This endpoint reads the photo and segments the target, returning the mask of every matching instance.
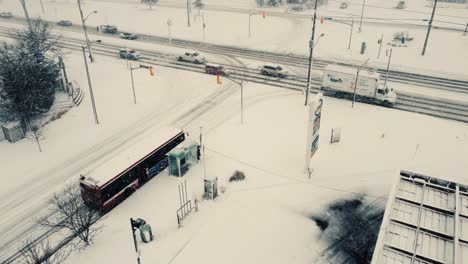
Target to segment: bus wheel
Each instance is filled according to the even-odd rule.
[[[124,194],[127,196],[125,197],[129,197],[134,191],[135,193],[135,189],[132,187],[128,187],[130,188],[126,188],[124,192]]]

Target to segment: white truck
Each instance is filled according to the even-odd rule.
[[[355,88],[356,81],[357,69],[347,67],[332,65],[328,65],[323,71],[323,78],[321,88],[325,94],[340,97],[347,95],[353,96],[356,90],[356,96],[370,102],[387,106],[391,106],[396,102],[397,96],[394,90],[385,86],[380,77],[379,73],[362,70],[359,73],[357,84]]]

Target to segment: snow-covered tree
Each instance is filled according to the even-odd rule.
[[[17,120],[21,121],[23,125],[28,124],[39,115],[48,111],[52,105],[54,98],[57,81],[60,75],[60,69],[54,59],[55,55],[59,50],[57,43],[59,38],[50,32],[49,26],[46,22],[39,20],[33,20],[33,30],[18,31],[16,41],[12,44],[5,43],[0,44],[0,87],[0,118],[4,120]]]

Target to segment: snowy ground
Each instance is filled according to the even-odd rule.
[[[468,183],[466,157],[468,153],[468,125],[429,117],[361,104],[351,109],[351,102],[325,98],[320,131],[321,139],[317,154],[311,162],[314,172],[310,181],[303,172],[306,110],[303,104],[303,97],[294,92],[276,90],[260,85],[250,84],[245,87],[247,106],[244,125],[240,125],[239,116],[234,116],[220,126],[205,133],[207,178],[218,177],[221,188],[227,189],[215,202],[201,202],[200,211],[189,216],[182,229],[177,229],[176,212],[178,205],[177,184],[182,180],[187,180],[189,199],[201,198],[203,173],[202,163],[196,165],[188,175],[181,179],[168,176],[165,171],[108,214],[102,222],[104,228],[93,246],[69,259],[68,263],[128,263],[136,260],[128,219],[141,217],[151,224],[156,234],[156,240],[150,244],[140,243],[142,262],[171,263],[312,263],[326,245],[320,239],[320,231],[310,217],[313,213],[320,212],[326,204],[340,198],[352,197],[354,193],[364,193],[372,200],[384,200],[399,169],[405,169],[462,182]],[[228,183],[227,179],[235,169],[245,172],[247,181],[239,183]],[[329,145],[330,130],[337,127],[342,128],[342,140],[338,144]],[[231,98],[228,104],[235,103],[236,98]]]
[[[199,212],[190,216],[181,230],[177,229],[175,212],[178,206],[177,179],[163,173],[106,216],[103,221],[105,227],[93,246],[69,259],[69,263],[130,263],[135,259],[128,218],[141,217],[147,220],[156,232],[156,242],[142,246],[142,261],[170,263],[202,262],[217,263],[311,263],[325,246],[320,240],[319,230],[309,218],[313,212],[320,211],[329,202],[358,193],[366,193],[372,200],[385,195],[400,168],[467,183],[468,125],[411,113],[360,104],[351,110],[349,101],[325,98],[319,151],[312,162],[314,173],[309,181],[302,172],[304,151],[306,112],[299,93],[248,83],[245,87],[246,103],[245,124],[240,126],[238,113],[239,101],[237,94],[222,105],[229,114],[206,127],[205,133],[207,177],[218,177],[226,191],[216,202],[203,202]],[[86,92],[86,97],[82,104],[46,127],[42,153],[38,153],[33,141],[23,140],[14,144],[0,142],[1,173],[14,175],[15,180],[3,182],[0,191],[1,207],[27,186],[44,184],[43,179],[36,179],[44,172],[53,167],[65,168],[72,162],[108,140],[150,120],[146,133],[150,133],[152,127],[167,123],[177,113],[165,117],[167,112],[177,110],[179,114],[211,93],[233,85],[226,80],[222,87],[216,85],[213,76],[157,67],[155,78],[144,70],[134,71],[137,105],[133,104],[130,76],[125,61],[100,56],[91,69],[100,125],[94,123],[82,56],[76,52],[66,56],[69,77],[78,81]],[[229,12],[215,12],[205,11],[206,41],[215,43],[288,53],[306,54],[311,21],[294,18],[252,16],[252,37],[248,39],[248,15]],[[173,19],[172,37],[202,41],[202,17],[192,17],[193,27],[187,29],[184,9],[156,7],[152,11],[134,1],[87,1],[84,6],[86,14],[95,9],[100,12],[88,18],[88,25],[113,24],[124,30],[167,36],[167,18]],[[419,56],[425,30],[408,27],[415,39],[405,48],[394,48],[391,67],[468,80],[468,38],[460,33],[433,30],[426,57]],[[371,58],[370,65],[386,65],[385,45],[379,58],[377,41],[383,33],[386,44],[397,28],[387,25],[363,24],[363,31],[358,34],[356,21],[351,50],[346,50],[350,26],[328,21],[318,25],[318,34],[325,33],[317,45],[315,53],[318,57],[360,61]],[[46,13],[43,15],[38,1],[28,3],[31,15],[54,20],[68,19],[79,25],[76,1],[44,1]],[[200,197],[203,175],[200,163],[186,176],[191,198]],[[11,11],[19,17],[22,13],[18,1],[4,0],[0,2],[0,11]],[[228,184],[225,179],[236,169],[246,172],[247,182]],[[331,128],[342,127],[342,143],[328,145]],[[442,14],[467,17],[467,10],[443,9]],[[358,53],[362,40],[368,43],[367,53],[361,57]],[[45,185],[41,198],[54,191]],[[240,1],[236,4],[249,8],[252,1]],[[212,55],[215,60],[232,61],[222,56]],[[157,47],[164,51],[179,52],[179,50]],[[29,199],[36,199],[38,194],[31,191]],[[59,188],[67,179],[59,177]],[[126,42],[139,47],[148,47],[138,43]],[[208,112],[206,120],[217,114]],[[228,6],[228,1],[223,1],[218,4]],[[383,15],[373,9],[373,15]],[[431,12],[428,6],[423,12]],[[199,122],[190,128],[198,128]]]

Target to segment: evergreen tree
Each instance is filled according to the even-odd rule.
[[[27,124],[39,115],[48,111],[52,105],[54,98],[55,90],[60,73],[60,68],[54,59],[59,49],[57,43],[59,37],[52,35],[50,31],[47,23],[39,20],[33,21],[33,31],[27,30],[18,32],[15,43],[11,44],[3,43],[0,47],[0,84],[0,118],[4,120],[11,121],[15,120]]]

